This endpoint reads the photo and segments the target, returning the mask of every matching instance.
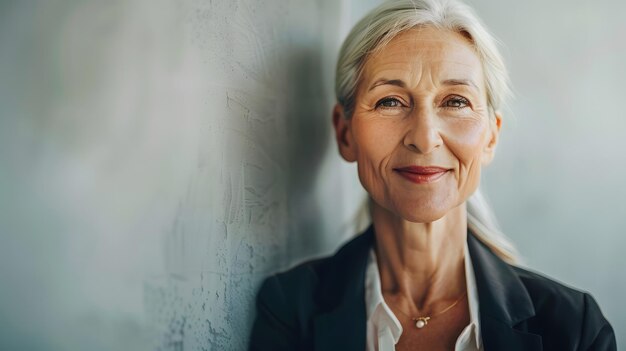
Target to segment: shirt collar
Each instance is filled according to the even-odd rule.
[[[389,328],[394,340],[394,345],[398,342],[403,330],[402,326],[397,318],[384,301],[382,293],[380,278],[375,251],[372,245],[369,252],[368,261],[366,271],[366,278],[365,285],[366,289],[365,294],[367,319],[368,321],[372,320],[378,329],[381,318],[389,319],[382,325],[391,327]]]
[[[464,248],[465,252],[464,258],[465,264],[466,283],[468,291],[468,298],[470,317],[470,325],[474,325],[475,344],[480,351],[481,347],[480,322],[479,312],[478,295],[474,271],[467,242],[466,240]]]
[[[370,249],[366,271],[365,292],[367,320],[378,320],[379,315],[391,319],[388,324],[392,326],[391,331],[395,343],[397,343],[403,331],[402,327],[400,323],[383,299],[379,272],[374,248],[373,245]],[[475,344],[479,350],[481,346],[481,341],[479,315],[478,295],[473,267],[467,243],[465,241],[464,252],[465,270],[468,301],[469,305],[470,321],[470,326],[474,325]]]

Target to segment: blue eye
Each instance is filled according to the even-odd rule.
[[[390,97],[387,97],[380,100],[376,103],[376,107],[391,108],[402,107],[402,104],[398,99]]]
[[[449,99],[445,101],[444,102],[444,107],[446,108],[459,109],[464,108],[469,106],[469,101],[466,99],[460,96],[454,96]]]

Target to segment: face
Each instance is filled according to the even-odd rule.
[[[398,35],[383,48],[367,58],[356,92],[354,112],[350,119],[344,119],[342,106],[336,106],[332,117],[340,152],[345,161],[357,162],[360,181],[377,204],[411,222],[432,222],[442,217],[449,211],[465,202],[479,185],[481,166],[489,163],[492,159],[500,127],[500,115],[490,116],[481,61],[468,40],[459,33],[427,27],[408,30]]]

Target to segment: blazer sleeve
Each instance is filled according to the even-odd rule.
[[[583,351],[617,351],[616,338],[612,327],[603,315],[595,299],[590,295],[586,293],[584,295],[584,315],[580,342],[578,350]]]
[[[298,332],[296,328],[296,318],[295,313],[291,310],[286,296],[276,275],[274,274],[265,279],[262,283],[256,298],[256,316],[253,324],[249,341],[249,351],[274,350],[296,350],[298,347]]]

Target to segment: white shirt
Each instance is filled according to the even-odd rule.
[[[400,322],[386,303],[383,298],[375,251],[373,247],[371,247],[366,270],[365,291],[365,298],[367,317],[367,351],[395,351],[395,345],[399,340],[403,330]],[[455,351],[484,351],[480,334],[478,299],[474,273],[466,241],[465,248],[465,266],[467,293],[469,305],[470,321],[459,336],[455,345]]]

